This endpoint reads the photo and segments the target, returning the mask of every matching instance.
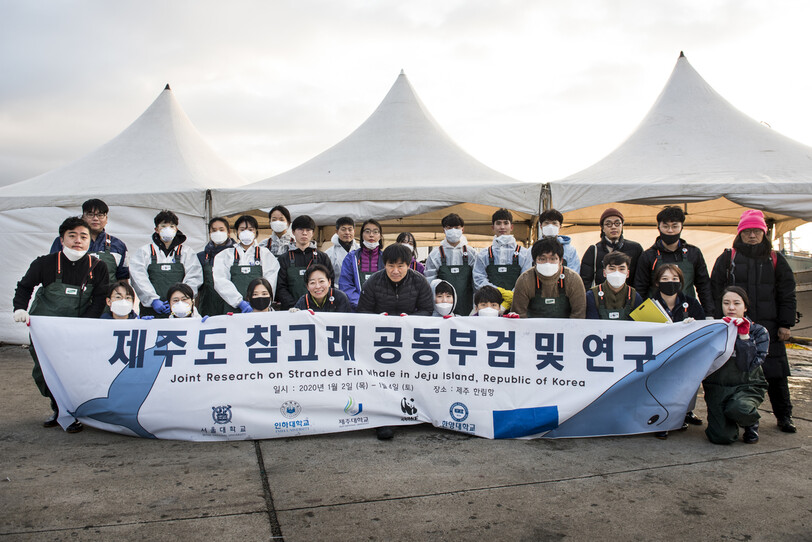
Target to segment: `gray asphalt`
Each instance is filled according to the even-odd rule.
[[[708,443],[700,426],[673,433],[664,441],[646,436],[559,440],[485,440],[421,425],[397,430],[393,441],[379,442],[371,431],[259,441],[208,443],[144,440],[88,429],[73,435],[40,426],[49,409],[30,378],[32,363],[26,349],[10,345],[0,349],[0,540],[143,540],[176,542],[206,540],[387,540],[812,540],[812,351],[793,355],[794,376],[791,380],[798,434],[780,433],[765,401],[759,444],[718,446]],[[704,403],[700,396],[697,413],[704,418]]]

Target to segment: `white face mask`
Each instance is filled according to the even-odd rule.
[[[86,251],[79,251],[63,246],[62,250],[64,255],[72,262],[78,261],[81,258],[88,252]]]
[[[451,244],[458,243],[461,239],[463,232],[461,229],[455,228],[450,228],[445,230],[445,236],[447,241]]]
[[[228,238],[228,233],[223,231],[215,231],[210,234],[210,238],[213,243],[217,245],[223,244]]]
[[[611,272],[606,275],[606,279],[609,284],[614,288],[618,288],[625,284],[627,277],[626,273],[620,272]]]
[[[244,245],[248,245],[252,244],[255,238],[255,232],[246,229],[239,232],[239,238],[240,242]]]
[[[379,247],[380,246],[378,242],[369,242],[365,240],[364,239],[363,244],[367,249],[373,250]]]
[[[125,299],[119,299],[111,302],[110,309],[113,314],[120,317],[124,317],[128,316],[133,309],[133,303]]]
[[[453,303],[435,303],[435,308],[438,313],[442,316],[446,316],[446,315],[450,314],[453,308]]]
[[[178,318],[183,318],[188,316],[191,314],[192,306],[185,302],[181,301],[176,303],[171,306],[171,310],[173,315]]]
[[[553,237],[557,236],[560,228],[557,225],[549,224],[542,227],[542,237]]]
[[[544,263],[542,264],[536,264],[536,269],[542,276],[546,277],[550,277],[554,276],[558,274],[559,268],[559,264],[549,263]]]
[[[414,248],[411,244],[405,243],[400,243],[404,246],[408,247],[410,251],[414,252]]]
[[[502,235],[495,237],[495,239],[499,244],[506,245],[513,244],[515,243],[515,239],[513,235],[508,234],[506,235]]]
[[[164,243],[169,243],[175,238],[176,234],[176,229],[171,227],[165,227],[160,230],[159,235],[161,239]]]
[[[286,221],[280,220],[271,220],[270,225],[271,229],[276,233],[281,233],[286,230],[288,226]]]
[[[500,314],[498,309],[488,308],[484,308],[479,310],[477,314],[480,316],[485,317],[496,317]]]

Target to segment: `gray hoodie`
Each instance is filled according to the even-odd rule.
[[[453,302],[451,311],[448,313],[453,315],[456,306],[457,300],[457,295],[455,290],[453,286],[449,282],[440,279],[436,279],[431,281],[430,285],[432,293],[432,299],[434,300],[436,297],[436,288],[442,283],[447,284],[450,288],[452,292]],[[443,316],[437,311],[436,302],[435,300],[434,305],[434,310],[432,316]]]

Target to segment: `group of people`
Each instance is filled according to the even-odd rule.
[[[794,277],[785,258],[772,249],[763,213],[749,209],[743,213],[733,245],[718,257],[710,275],[701,250],[681,239],[686,216],[680,207],[665,207],[657,216],[659,236],[648,250],[623,236],[624,215],[612,207],[602,213],[600,240],[579,257],[568,236],[559,235],[565,217],[553,208],[539,215],[539,239],[528,250],[513,237],[513,216],[503,208],[492,214],[493,242],[478,252],[464,236],[464,219],[455,213],[442,218],[443,242],[431,251],[424,265],[417,260],[416,241],[410,232],[401,233],[394,244],[384,247],[383,226],[372,218],[361,223],[360,244],[355,237],[355,221],[348,216],[337,219],[331,247],[322,253],[313,241],[316,223],[306,214],[292,219],[286,207],[276,206],[269,213],[271,236],[258,242],[259,222],[251,215],[240,216],[233,224],[221,216],[209,220],[209,241],[200,253],[188,248],[176,214],[165,210],[155,215],[152,239],[128,257],[125,244],[105,231],[109,209],[103,201],[93,198],[82,205],[83,216],[65,219],[48,255],[35,259],[17,286],[13,303],[15,320],[28,323],[29,314],[121,319],[201,317],[276,310],[439,316],[502,316],[510,318],[580,318],[624,320],[647,298],[654,298],[675,323],[710,318],[724,318],[739,331],[733,355],[725,365],[703,381],[708,409],[707,437],[716,444],[737,441],[739,427],[744,428],[744,442],[758,441],[758,408],[768,393],[780,430],[795,433],[788,385],[789,367],[785,348],[796,314]],[[57,426],[58,408],[44,380],[33,344],[34,378],[41,393],[51,399],[53,414],[43,425]],[[702,425],[691,404],[684,424]],[[392,438],[392,428],[378,428],[378,438]],[[77,420],[67,430],[72,433],[83,429]],[[29,307],[35,287],[41,286]]]

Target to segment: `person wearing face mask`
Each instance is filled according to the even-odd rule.
[[[346,295],[332,285],[329,268],[321,264],[314,264],[307,269],[305,277],[307,293],[301,296],[294,307],[290,309],[291,313],[301,310],[307,310],[315,312],[337,312],[348,313],[353,312],[349,299]]]
[[[626,283],[629,274],[630,258],[622,252],[611,252],[604,257],[603,262],[605,281],[586,292],[586,319],[630,320],[629,315],[643,301],[641,297],[634,289]]]
[[[195,293],[203,282],[203,273],[201,265],[193,250],[188,250],[183,244],[187,238],[178,228],[178,217],[171,211],[163,210],[154,217],[155,228],[152,238],[152,242],[140,248],[131,256],[130,265],[131,283],[141,303],[140,314],[154,316],[158,318],[168,318],[171,306],[163,295],[171,285],[180,282],[187,284]]]
[[[513,216],[507,209],[501,208],[492,215],[492,228],[495,235],[491,246],[486,250],[481,250],[477,256],[472,272],[474,288],[478,290],[486,285],[496,287],[503,296],[503,308],[506,310],[510,308],[513,294],[513,290],[519,276],[531,268],[534,261],[529,250],[518,245],[513,234]]]
[[[245,313],[253,310],[246,296],[247,288],[251,281],[261,277],[266,279],[274,290],[277,286],[277,279],[279,272],[279,264],[276,258],[270,253],[268,249],[259,245],[256,240],[256,235],[258,231],[258,224],[255,218],[249,215],[243,215],[236,220],[235,225],[238,241],[233,247],[222,251],[214,258],[213,273],[214,287],[219,296],[234,310]]]
[[[105,262],[108,270],[110,284],[118,280],[126,280],[130,277],[127,259],[127,247],[121,240],[111,235],[105,231],[107,224],[109,208],[105,202],[99,199],[89,199],[82,204],[82,218],[90,225],[91,237],[88,253],[93,256]],[[61,237],[56,237],[51,245],[50,253],[56,253],[62,250]]]
[[[579,275],[563,265],[563,247],[554,236],[535,241],[531,253],[536,266],[521,274],[516,283],[511,310],[524,318],[584,318],[586,313],[586,296],[584,287]]]
[[[263,247],[267,248],[273,256],[279,256],[286,253],[294,241],[293,236],[290,231],[291,217],[290,213],[286,207],[278,205],[269,210],[269,224],[272,231],[270,236],[259,244]]]
[[[105,312],[99,317],[102,319],[125,320],[132,319],[139,319],[139,315],[134,311],[135,292],[128,282],[124,280],[120,280],[110,285],[106,298],[106,302],[109,312]],[[149,320],[154,318],[151,316],[143,316],[141,319]]]
[[[414,253],[409,268],[425,276],[425,267],[421,262],[417,261],[417,245],[415,237],[409,232],[401,232],[396,239],[396,242],[403,244],[409,248]]]
[[[727,249],[716,259],[712,273],[712,284],[715,303],[714,314],[718,317],[722,317],[722,293],[727,286],[739,286],[745,290],[751,301],[748,314],[752,320],[768,330],[770,337],[769,351],[762,369],[768,385],[768,396],[780,430],[789,433],[795,433],[797,429],[792,419],[792,405],[788,383],[790,372],[785,343],[791,336],[790,328],[796,323],[796,285],[793,273],[785,257],[772,249],[767,226],[763,213],[757,210],[746,210],[741,216],[732,249]]]
[[[273,289],[270,283],[264,278],[256,278],[248,284],[246,292],[246,297],[254,312],[273,312],[272,304],[273,298]]]
[[[360,244],[355,240],[355,232],[353,219],[345,216],[338,219],[335,224],[336,232],[331,239],[332,245],[325,252],[332,262],[333,277],[340,277],[343,261],[349,253],[360,248]]]
[[[209,232],[210,240],[202,251],[197,254],[203,273],[203,283],[198,292],[197,307],[202,316],[208,316],[221,315],[231,311],[230,307],[217,292],[214,285],[213,271],[214,259],[219,253],[234,246],[236,242],[230,236],[230,227],[227,219],[222,217],[214,217],[209,222]]]
[[[580,263],[580,273],[586,289],[603,282],[603,272],[601,264],[605,255],[614,251],[622,252],[630,256],[631,261],[627,283],[633,285],[639,258],[643,251],[642,247],[639,243],[626,239],[623,234],[624,216],[619,210],[612,208],[607,208],[600,217],[601,233],[601,241],[588,247]]]
[[[563,214],[554,209],[548,209],[539,216],[539,239],[547,237],[556,238],[563,247],[563,265],[579,274],[580,271],[580,261],[575,248],[571,243],[571,238],[568,236],[558,235],[564,220]]]
[[[683,291],[687,294],[698,298],[706,314],[712,314],[713,301],[710,278],[702,252],[698,247],[687,243],[681,238],[685,217],[683,210],[676,206],[669,206],[660,211],[657,216],[659,235],[652,246],[641,254],[635,274],[634,287],[644,299],[652,296],[654,292],[652,277],[657,268],[666,263],[673,263],[681,269],[684,278]]]
[[[332,271],[332,264],[328,255],[317,249],[312,241],[316,226],[315,222],[310,216],[301,215],[294,220],[291,227],[295,242],[286,253],[277,257],[280,267],[276,298],[283,310],[291,309],[300,298],[307,293],[305,276],[308,268],[315,264],[320,264]],[[334,280],[332,272],[330,272],[330,283]]]
[[[704,310],[696,299],[683,293],[682,288],[684,279],[680,268],[674,264],[664,264],[656,269],[653,278],[656,291],[652,298],[658,302],[674,323],[701,320],[705,318]],[[689,404],[685,419],[683,429],[687,429],[687,424],[702,425],[703,421],[693,413],[696,402],[696,394]],[[668,431],[654,433],[657,438],[667,439]]]
[[[383,249],[383,230],[379,222],[373,219],[368,219],[362,225],[362,246],[358,249],[349,253],[345,258],[339,280],[339,289],[348,295],[353,309],[355,311],[363,287],[367,280],[376,272],[384,268],[382,253]]]
[[[464,220],[458,214],[452,213],[443,218],[441,223],[444,231],[444,239],[440,245],[432,250],[427,260],[425,272],[426,278],[430,283],[436,279],[444,280],[450,283],[458,294],[457,302],[454,310],[454,314],[466,316],[470,314],[473,308],[473,297],[474,293],[473,278],[473,267],[476,262],[477,250],[468,246],[468,242],[464,234]]]
[[[176,283],[168,289],[166,295],[170,308],[169,318],[188,318],[190,317],[199,318],[200,315],[194,305],[194,292],[188,285],[181,283]]]
[[[439,279],[432,280],[430,285],[434,299],[434,310],[431,316],[449,318],[454,317],[454,310],[456,303],[456,292],[453,286],[449,282]]]
[[[90,225],[81,217],[69,217],[60,225],[59,232],[62,248],[60,252],[38,257],[30,265],[26,273],[18,283],[13,300],[14,321],[29,324],[29,315],[98,318],[104,310],[109,280],[108,268],[104,262],[87,254],[91,238]],[[34,361],[32,376],[39,390],[44,397],[50,398],[53,415],[44,422],[44,427],[57,427],[58,407],[49,390],[42,373],[33,342],[28,349]],[[68,433],[82,430],[82,424],[76,421],[67,428]],[[38,285],[39,288],[29,309],[32,294]]]
[[[479,289],[474,295],[474,303],[475,311],[471,316],[490,317],[499,317],[502,312],[503,297],[499,290],[494,287],[486,285]]]

